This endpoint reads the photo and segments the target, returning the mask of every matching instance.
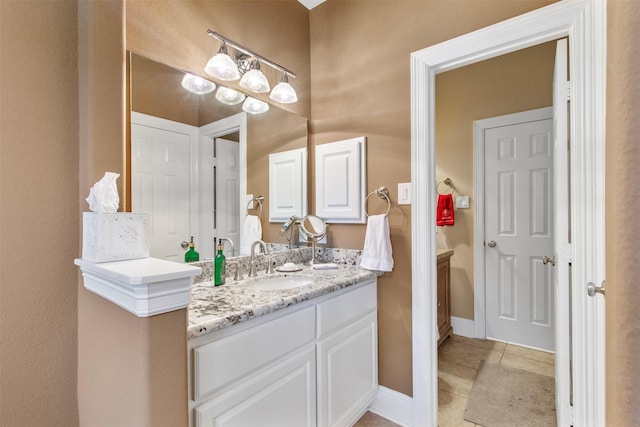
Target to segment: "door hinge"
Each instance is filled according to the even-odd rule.
[[[566,101],[570,101],[571,87],[571,81],[565,81],[561,86],[561,91],[562,95]]]
[[[558,261],[567,262],[567,263],[571,264],[572,260],[572,248],[571,244],[563,244],[565,245],[561,245],[558,249],[557,256]]]
[[[215,168],[217,165],[217,159],[215,156],[213,159],[213,167]]]

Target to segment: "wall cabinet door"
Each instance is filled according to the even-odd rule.
[[[194,415],[196,427],[212,426],[223,427],[245,427],[250,426],[273,427],[311,427],[316,425],[316,379],[315,346],[309,345],[294,355],[276,364],[254,374],[195,408]]]
[[[318,426],[351,426],[362,413],[375,398],[378,386],[377,369],[377,312],[373,311],[356,321],[319,341],[317,346],[318,364]]]

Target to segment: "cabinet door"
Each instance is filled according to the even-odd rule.
[[[194,418],[196,427],[245,427],[250,426],[273,427],[311,427],[316,425],[316,381],[315,346],[311,345],[279,363],[253,375],[195,408]]]
[[[449,270],[449,261],[438,261],[437,268],[437,322],[440,333],[443,333],[443,328],[449,323]]]
[[[377,313],[374,311],[353,323],[337,331],[318,342],[318,426],[351,426],[356,419],[371,403],[375,398],[378,386],[377,369]]]

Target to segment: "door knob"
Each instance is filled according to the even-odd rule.
[[[493,241],[489,241],[487,244],[488,247],[492,248],[496,247],[496,242],[492,240]]]
[[[593,297],[597,293],[601,293],[604,297],[605,293],[605,283],[604,279],[601,285],[602,286],[598,286],[593,283],[594,282],[589,282],[587,285],[587,291],[589,296]]]
[[[190,244],[186,241],[182,241],[180,245],[184,250],[188,249],[189,245]]]
[[[553,256],[550,258],[546,256],[543,256],[542,259],[543,264],[546,265],[550,263],[553,266],[555,266],[555,256]]]

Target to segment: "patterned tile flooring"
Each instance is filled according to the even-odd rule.
[[[480,426],[464,420],[464,412],[467,402],[480,362],[484,360],[549,376],[554,376],[554,354],[494,341],[469,338],[454,335],[439,348],[438,370],[439,374],[439,399],[438,418],[440,427],[473,427]],[[353,427],[397,427],[398,425],[368,411]]]

